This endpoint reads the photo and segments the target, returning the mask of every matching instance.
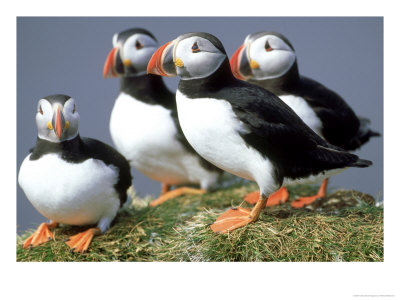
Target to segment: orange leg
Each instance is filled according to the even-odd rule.
[[[223,233],[227,233],[244,226],[252,222],[254,222],[258,219],[261,212],[263,208],[265,208],[267,200],[267,196],[262,195],[261,196],[252,210],[245,209],[240,207],[236,208],[232,208],[227,211],[218,217],[216,221],[210,226],[213,232],[222,234]]]
[[[172,199],[182,195],[188,194],[189,195],[197,195],[206,193],[206,190],[201,189],[197,189],[185,187],[183,187],[165,193],[161,195],[156,199],[151,202],[150,201],[150,206],[157,206],[170,199]]]
[[[58,223],[52,221],[51,223],[42,223],[38,228],[30,237],[26,239],[23,245],[23,249],[30,248],[31,248],[49,241],[53,239],[53,235],[50,230],[50,229],[54,228],[58,226]]]
[[[67,245],[71,248],[71,252],[78,252],[82,253],[86,252],[94,236],[99,235],[101,234],[101,230],[97,227],[95,228],[91,228],[81,233],[75,235],[69,238],[66,242]]]
[[[289,194],[288,190],[284,187],[281,187],[279,190],[270,195],[267,201],[267,205],[265,206],[274,206],[287,202],[289,198]],[[256,204],[259,199],[259,191],[258,191],[247,194],[244,199],[247,202],[251,204]]]
[[[324,179],[317,194],[313,196],[305,197],[301,197],[297,199],[291,203],[291,206],[295,208],[301,208],[312,203],[313,202],[317,199],[320,198],[324,198],[326,195],[326,191],[328,183],[329,178],[325,178],[327,179]]]
[[[170,191],[170,185],[165,183],[162,183],[161,191],[161,195],[162,195]]]

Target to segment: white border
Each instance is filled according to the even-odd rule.
[[[83,298],[117,299],[121,297],[152,299],[217,299],[259,298],[266,299],[354,299],[356,294],[395,294],[396,298],[400,297],[397,279],[398,270],[399,200],[395,192],[398,163],[398,152],[399,126],[397,121],[400,101],[398,94],[399,64],[398,7],[394,4],[385,5],[383,1],[243,1],[229,2],[201,0],[189,1],[109,1],[93,2],[75,1],[61,2],[53,1],[20,1],[3,5],[1,16],[2,45],[1,50],[2,65],[1,80],[2,90],[0,127],[2,133],[1,160],[2,186],[6,191],[1,200],[1,221],[2,243],[0,248],[2,283],[1,293],[11,298],[19,296],[33,299],[53,297],[58,299]],[[385,100],[384,104],[385,168],[384,172],[385,188],[385,263],[93,263],[15,263],[15,229],[16,205],[15,201],[16,123],[16,16],[217,16],[228,15],[233,16],[384,16],[384,52]]]

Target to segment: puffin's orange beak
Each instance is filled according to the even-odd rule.
[[[173,61],[172,48],[173,50],[174,40],[165,44],[155,51],[150,60],[147,67],[147,74],[153,74],[162,76],[173,77],[177,76],[175,65]]]
[[[54,129],[57,136],[60,140],[62,134],[63,128],[64,127],[62,123],[63,123],[62,120],[63,119],[61,115],[63,114],[60,112],[60,108],[58,106],[56,114],[55,126]]]
[[[237,79],[242,80],[248,80],[254,76],[252,69],[253,66],[255,69],[256,63],[254,60],[253,63],[249,62],[249,58],[247,56],[247,44],[243,44],[243,45],[239,47],[235,53],[232,56],[230,60],[230,64],[231,66],[232,72]],[[258,65],[257,63],[257,67],[259,67]]]
[[[118,77],[115,71],[115,65],[116,53],[118,49],[119,48],[113,48],[109,53],[106,59],[103,70],[103,74],[104,78]]]
[[[240,65],[243,49],[244,51],[245,44],[242,44],[232,56],[230,60],[231,69],[233,74],[236,78],[240,80],[244,80],[245,79],[240,72]]]

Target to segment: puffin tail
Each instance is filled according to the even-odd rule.
[[[363,159],[359,159],[348,166],[352,167],[365,168],[371,166],[373,164],[372,161]]]
[[[357,135],[350,140],[348,146],[347,148],[346,146],[346,150],[355,150],[357,149],[369,141],[371,137],[376,137],[381,136],[381,134],[377,132],[372,130],[369,128],[370,120],[366,118],[358,116],[360,124],[360,126]]]
[[[360,158],[356,155],[340,148],[329,144],[325,146],[318,145],[318,150],[319,148],[317,156],[323,161],[329,165],[329,168],[336,168],[353,167],[364,168],[368,167],[372,165],[372,161]]]

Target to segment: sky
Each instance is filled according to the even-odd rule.
[[[374,138],[355,153],[362,158],[372,160],[374,165],[366,169],[349,169],[331,179],[329,186],[331,190],[338,188],[355,189],[382,199],[383,194],[383,18],[379,17],[89,17],[17,17],[17,170],[36,142],[37,132],[35,121],[36,106],[39,99],[50,94],[63,93],[71,96],[75,99],[80,116],[80,135],[95,138],[112,145],[109,129],[109,119],[114,102],[118,94],[119,84],[118,79],[103,79],[102,72],[105,59],[112,46],[112,37],[114,33],[133,27],[142,27],[153,33],[161,45],[184,33],[199,31],[212,33],[222,41],[229,58],[242,43],[247,34],[264,30],[272,30],[284,34],[295,48],[300,73],[318,81],[342,96],[358,115],[371,119],[371,128],[381,133],[382,137]],[[46,220],[33,208],[16,181],[17,195],[17,229],[19,233]],[[160,191],[160,184],[147,178],[133,169],[134,186],[140,196],[150,195],[157,196]],[[163,78],[170,90],[176,90],[178,78]]]

